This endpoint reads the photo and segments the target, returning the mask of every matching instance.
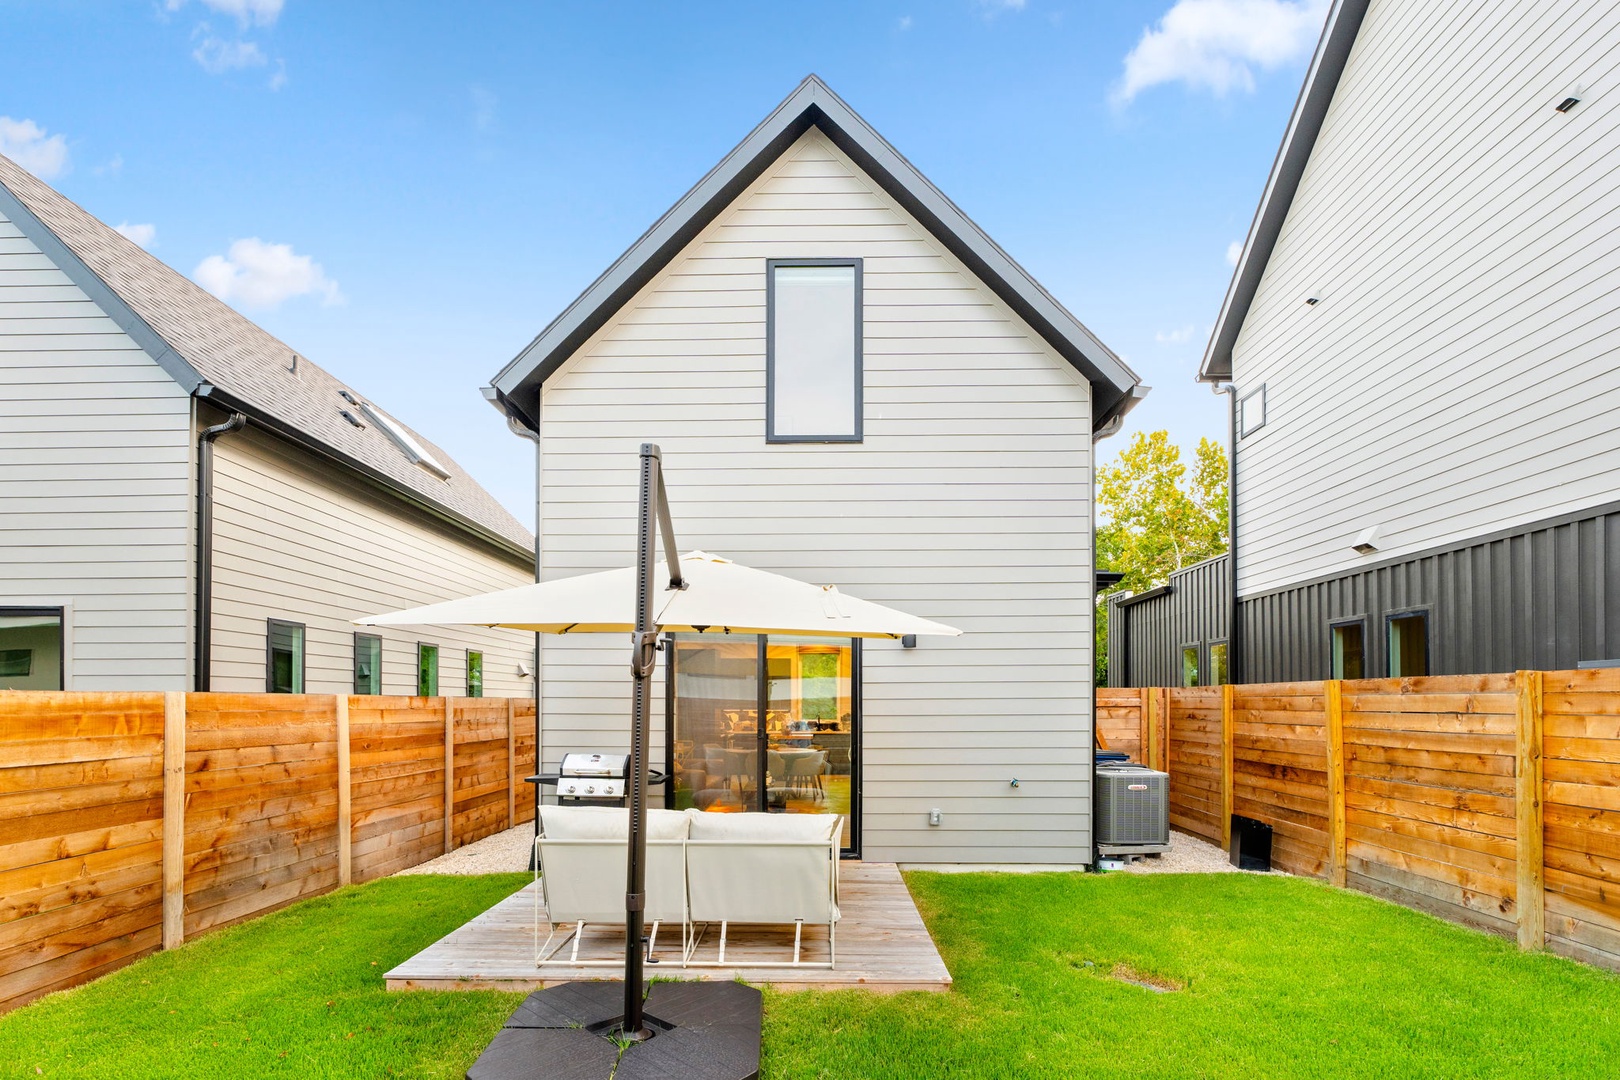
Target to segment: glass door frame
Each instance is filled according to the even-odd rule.
[[[851,642],[850,694],[851,698],[849,845],[840,849],[840,858],[857,860],[861,858],[863,684],[862,639],[828,638],[829,642]],[[768,772],[769,733],[765,719],[769,710],[768,635],[756,635],[758,643],[756,665],[757,711],[756,735],[758,751],[755,811],[766,812],[768,797],[767,786],[763,781]],[[661,644],[665,652],[665,714],[664,805],[675,805],[675,761],[676,647],[675,634],[664,633]],[[704,635],[686,635],[700,640]]]

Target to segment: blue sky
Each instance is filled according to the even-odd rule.
[[[125,225],[159,257],[227,298],[262,325],[444,446],[526,523],[533,518],[531,457],[477,390],[810,71],[821,76],[1154,387],[1127,430],[1166,428],[1189,450],[1200,436],[1225,434],[1224,402],[1191,380],[1231,273],[1228,248],[1245,234],[1325,14],[1322,0],[1121,0],[1117,3],[979,0],[886,3],[318,4],[305,0],[0,0],[0,147],[109,224]],[[1125,444],[1119,436],[1101,446],[1104,460]]]

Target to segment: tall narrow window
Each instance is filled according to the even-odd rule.
[[[0,690],[63,690],[64,664],[63,608],[0,607]]]
[[[358,695],[381,695],[381,638],[374,635],[358,633],[354,635],[354,693]]]
[[[1388,620],[1389,676],[1394,677],[1423,676],[1429,674],[1429,661],[1427,645],[1426,614],[1421,611],[1390,616]]]
[[[1362,621],[1332,625],[1331,630],[1332,639],[1331,677],[1335,679],[1361,679],[1366,677],[1365,663],[1364,628]]]
[[[1187,687],[1193,687],[1199,685],[1199,650],[1197,646],[1186,646],[1181,649],[1181,668],[1182,686]]]
[[[466,683],[468,697],[483,697],[483,656],[481,652],[469,650],[467,654]]]
[[[1228,646],[1226,642],[1218,642],[1210,644],[1210,667],[1211,685],[1227,685],[1230,681],[1228,650]]]
[[[429,697],[437,696],[439,692],[439,646],[432,644],[418,643],[418,672],[417,695]]]
[[[305,627],[301,624],[271,618],[267,623],[267,665],[266,692],[303,694],[305,679]]]
[[[860,259],[767,260],[767,440],[771,442],[860,442],[862,437],[862,268]]]

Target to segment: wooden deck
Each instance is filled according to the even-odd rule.
[[[664,962],[647,965],[648,978],[725,981],[737,978],[786,990],[860,988],[882,993],[949,990],[952,980],[894,864],[846,862],[840,868],[840,907],[843,917],[837,928],[837,968],[791,967],[681,967],[679,927],[661,928],[655,955]],[[389,990],[532,990],[563,982],[620,978],[619,968],[608,966],[535,965],[534,885],[530,885],[385,974]],[[792,928],[732,928],[727,941],[727,960],[747,963],[792,961]],[[622,957],[623,927],[589,928],[579,955],[598,958]],[[827,955],[827,929],[805,928],[803,960],[824,960]],[[717,925],[704,937],[694,959],[711,960],[717,956]],[[549,930],[542,913],[537,939],[543,942]]]

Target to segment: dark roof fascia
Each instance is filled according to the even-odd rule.
[[[0,182],[0,214],[4,215],[121,329],[189,395],[207,383],[199,372],[187,361],[86,264],[4,184]]]
[[[1260,201],[1200,367],[1198,381],[1223,382],[1232,379],[1232,351],[1283,226],[1348,59],[1370,0],[1337,0],[1331,10]]]
[[[1111,600],[1115,607],[1122,608],[1132,606],[1145,601],[1172,594],[1175,590],[1172,585],[1167,584],[1132,596]]]
[[[1093,427],[1099,427],[1132,404],[1138,377],[951,201],[817,77],[810,76],[492,380],[493,402],[515,410],[532,426],[540,385],[731,203],[810,127],[817,127],[923,225],[1089,381],[1094,388]]]
[[[202,383],[196,391],[196,397],[228,412],[241,412],[257,426],[317,457],[335,464],[396,499],[494,548],[502,555],[522,564],[525,570],[532,570],[534,552],[445,507],[428,501],[381,472],[348,455],[343,454],[292,425],[214,385]]]

